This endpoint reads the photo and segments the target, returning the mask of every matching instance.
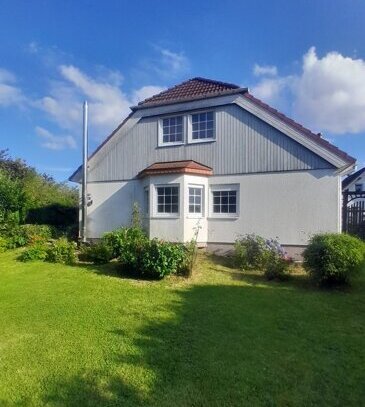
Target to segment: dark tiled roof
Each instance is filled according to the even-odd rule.
[[[190,100],[201,99],[239,93],[243,93],[247,91],[247,88],[242,88],[236,85],[224,82],[207,79],[199,77],[196,77],[170,88],[144,100],[134,107],[132,109],[136,110],[140,108],[183,102]]]
[[[355,163],[356,159],[352,157],[328,141],[322,138],[321,133],[317,134],[304,127],[295,121],[291,119],[282,113],[271,107],[257,98],[251,94],[247,92],[242,96],[248,99],[274,116],[275,116],[288,125],[296,130],[297,130],[313,141],[320,145],[326,149],[340,157],[346,161],[350,164]]]
[[[139,103],[138,106],[132,107],[132,111],[128,116],[92,154],[89,159],[93,157],[116,133],[133,114],[135,110],[156,106],[186,102],[192,100],[196,100],[233,94],[240,94],[249,100],[298,131],[313,141],[344,160],[349,164],[354,164],[357,160],[350,156],[326,140],[322,138],[320,134],[316,134],[311,131],[255,97],[249,93],[247,88],[243,88],[233,84],[219,81],[196,77],[170,88]],[[69,177],[69,181],[75,176],[82,166],[81,166]]]
[[[346,188],[354,181],[364,173],[365,173],[365,167],[360,169],[359,170],[345,178],[342,182],[342,189],[344,189]]]
[[[138,177],[144,177],[150,175],[155,175],[175,173],[184,173],[200,175],[212,175],[212,168],[209,167],[192,160],[184,160],[180,161],[158,162],[153,164],[141,171],[138,175]]]

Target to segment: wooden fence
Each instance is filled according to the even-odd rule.
[[[343,194],[343,209],[342,213],[343,221],[343,231],[353,235],[355,235],[365,240],[365,192],[353,192],[345,191]]]

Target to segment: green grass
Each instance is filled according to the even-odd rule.
[[[0,406],[281,406],[361,406],[365,399],[364,373],[365,361],[364,329],[365,325],[365,279],[357,281],[352,289],[345,291],[320,291],[307,284],[300,274],[285,283],[268,283],[256,275],[248,276],[223,264],[221,259],[200,257],[197,271],[191,280],[173,278],[158,282],[149,282],[117,277],[114,265],[73,267],[36,262],[23,264],[15,260],[16,252],[0,254]]]

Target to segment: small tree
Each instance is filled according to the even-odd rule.
[[[132,227],[134,228],[141,229],[142,225],[139,206],[137,202],[135,202],[133,203],[132,212]]]

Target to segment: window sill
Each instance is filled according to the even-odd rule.
[[[214,215],[208,216],[208,220],[235,220],[239,219],[239,215],[237,214],[233,214],[235,215]]]
[[[184,142],[170,142],[172,143],[167,143],[163,144],[165,143],[158,144],[158,148],[162,148],[171,147],[181,146],[185,144]]]
[[[166,220],[173,219],[180,219],[180,215],[156,215],[152,216],[148,219],[155,219],[153,220],[159,219],[157,220],[166,219]]]
[[[215,137],[214,139],[190,139],[188,140],[188,144],[193,144],[208,143],[212,143],[216,142],[216,141]]]
[[[188,219],[204,219],[204,216],[202,214],[198,214],[194,215],[195,214],[190,214],[185,217]]]

